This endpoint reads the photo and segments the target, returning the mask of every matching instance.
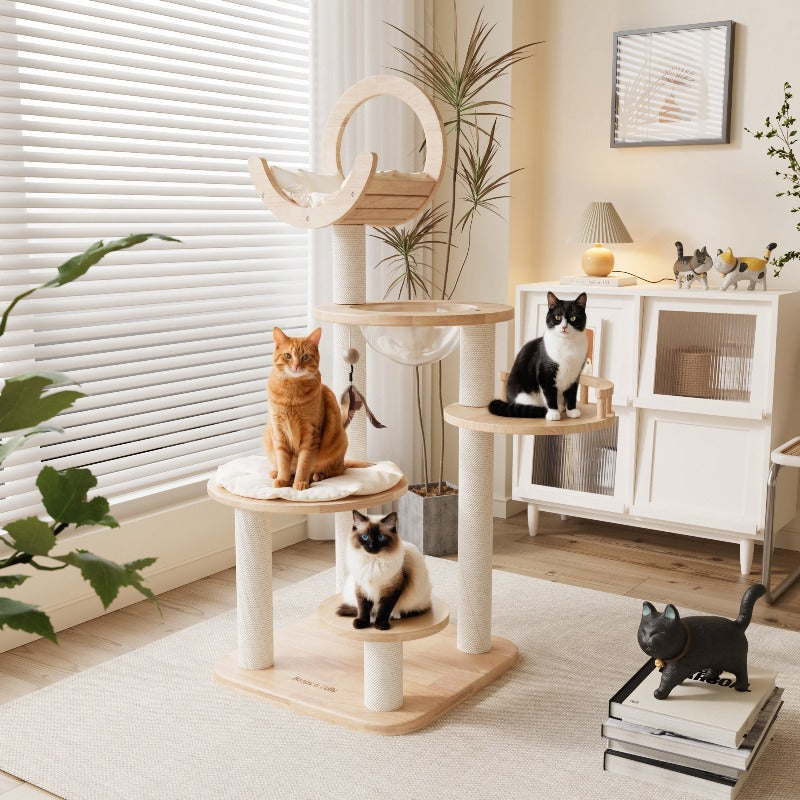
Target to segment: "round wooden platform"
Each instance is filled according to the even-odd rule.
[[[582,433],[609,428],[616,417],[612,411],[610,416],[598,417],[596,405],[579,403],[578,407],[582,413],[581,417],[573,419],[562,416],[562,420],[552,421],[541,418],[534,419],[497,416],[489,412],[487,407],[469,407],[454,403],[444,408],[444,418],[450,425],[471,430],[496,434],[504,434],[546,436]]]
[[[513,318],[514,310],[512,306],[496,303],[419,300],[415,301],[385,301],[357,304],[327,304],[315,307],[312,312],[317,321],[338,323],[344,325],[368,325],[388,327],[408,326],[412,327],[467,326],[503,322]]]
[[[278,499],[263,500],[238,496],[217,485],[213,478],[207,483],[207,492],[212,499],[225,505],[244,510],[274,514],[311,514],[334,513],[377,506],[394,500],[406,493],[408,486],[408,479],[404,476],[394,487],[379,493],[368,495],[353,495],[330,501],[305,501]]]
[[[448,625],[450,616],[449,607],[436,597],[432,598],[432,609],[423,615],[390,620],[391,627],[384,631],[372,627],[360,629],[353,628],[353,617],[341,617],[336,614],[336,610],[343,601],[342,594],[336,594],[323,601],[318,609],[318,616],[321,622],[332,629],[340,636],[355,640],[384,643],[409,641],[430,636],[438,632]]]

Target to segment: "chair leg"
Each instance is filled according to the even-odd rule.
[[[763,553],[762,582],[767,590],[765,597],[766,602],[771,604],[777,601],[781,596],[800,576],[800,566],[773,589],[771,583],[772,562],[774,547],[774,511],[776,484],[778,474],[781,465],[773,463],[769,472],[767,486],[766,514]]]

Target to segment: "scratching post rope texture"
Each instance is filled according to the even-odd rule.
[[[493,434],[459,428],[458,559],[459,569],[458,649],[466,653],[482,653],[491,650],[492,533]],[[493,396],[495,329],[494,324],[461,327],[459,403],[466,406],[479,407],[487,406]]]
[[[366,234],[364,225],[332,225],[333,302],[339,304],[366,303]],[[335,396],[340,397],[350,381],[341,356],[350,347],[357,349],[360,355],[358,363],[354,365],[353,380],[365,396],[367,391],[366,378],[366,367],[367,357],[365,341],[359,327],[334,324],[333,330],[334,373],[333,386]],[[346,568],[344,562],[346,539],[352,527],[352,513],[337,513],[335,522],[336,556],[336,591],[341,592],[346,576]],[[365,461],[367,452],[366,441],[366,414],[355,414],[347,429],[349,445],[348,458]]]
[[[273,634],[272,563],[272,537],[266,514],[236,508],[235,515],[236,584],[237,598],[238,666],[245,670],[261,670],[272,666],[274,662]]]
[[[376,642],[364,641],[364,705],[372,711],[395,711],[403,705],[403,642]]]

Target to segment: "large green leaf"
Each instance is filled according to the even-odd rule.
[[[99,524],[111,527],[118,527],[118,523],[108,514],[109,506],[107,500],[99,496],[89,500],[87,496],[88,491],[96,486],[97,480],[90,470],[82,468],[69,468],[61,472],[47,465],[40,471],[36,484],[40,491],[45,508],[52,518],[58,522],[79,525]]]
[[[5,597],[0,597],[0,630],[5,626],[11,628],[37,634],[57,643],[56,635],[48,616],[35,606]]]
[[[5,529],[10,535],[13,544],[17,550],[36,556],[46,556],[54,546],[56,542],[55,534],[46,523],[34,516],[5,524]]]
[[[0,575],[0,588],[12,588],[21,584],[31,576],[26,575],[14,574],[12,575]]]
[[[56,432],[60,433],[64,430],[54,425],[40,425],[21,434],[9,438],[0,445],[0,464],[12,453],[24,444],[26,440],[33,436],[45,433]]]
[[[76,567],[81,571],[84,579],[88,581],[106,608],[110,605],[117,596],[121,587],[131,586],[158,605],[155,596],[152,591],[143,585],[137,566],[154,561],[150,559],[142,559],[124,564],[120,564],[106,559],[84,550],[76,550],[55,559]]]
[[[18,302],[42,288],[54,288],[72,282],[87,272],[90,267],[99,261],[107,254],[134,246],[152,238],[176,242],[180,241],[171,237],[153,233],[132,235],[106,243],[101,240],[95,243],[82,253],[72,257],[57,268],[58,275],[49,281],[37,287],[30,289],[14,298],[5,311],[0,319],[0,337],[5,332],[8,316]]]
[[[14,431],[33,427],[44,421],[48,420],[70,406],[85,394],[72,390],[57,391],[42,395],[44,391],[57,384],[53,374],[42,373],[22,375],[7,379],[0,393],[0,433]]]

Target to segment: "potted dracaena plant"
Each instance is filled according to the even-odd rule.
[[[457,14],[454,3],[455,26],[452,51],[448,54],[437,41],[431,48],[413,35],[392,25],[408,43],[408,47],[396,47],[407,67],[398,71],[421,84],[445,111],[445,129],[451,138],[448,198],[405,226],[377,228],[372,236],[390,248],[391,253],[376,265],[390,268],[395,273],[386,295],[396,293],[398,298],[452,300],[470,258],[474,221],[484,212],[499,214],[497,202],[507,196],[508,180],[518,169],[500,174],[496,164],[500,146],[496,131],[498,118],[508,116],[509,105],[490,96],[491,87],[509,72],[514,64],[530,56],[535,43],[525,44],[498,55],[489,54],[489,39],[494,26],[485,23],[482,9],[475,20],[465,49],[459,53]],[[442,382],[442,364],[435,364],[440,430],[437,474],[430,480],[428,439],[424,424],[420,386],[420,367],[415,367],[417,411],[423,454],[423,483],[409,486],[410,491],[398,501],[403,536],[418,545],[428,555],[447,555],[457,552],[457,487],[444,481],[444,428]],[[443,267],[435,272],[430,262],[435,245],[442,248]],[[456,233],[461,237],[461,247],[457,248]]]
[[[88,468],[55,469],[45,465],[38,474],[36,484],[49,519],[32,516],[4,523],[0,537],[0,629],[6,627],[38,635],[56,642],[57,637],[49,616],[37,606],[7,596],[6,592],[24,584],[34,570],[49,572],[76,567],[98,596],[104,608],[108,608],[123,587],[130,586],[157,604],[154,594],[144,585],[141,570],[153,564],[156,559],[147,557],[120,564],[85,550],[58,547],[58,537],[71,529],[86,526],[118,527],[118,522],[109,513],[109,504],[103,496],[87,497],[98,481]],[[0,389],[0,474],[3,461],[35,435],[63,431],[54,425],[44,424],[84,396],[80,391],[62,388],[73,383],[67,375],[50,372],[34,372],[7,378]],[[109,253],[134,246],[150,239],[178,240],[158,234],[135,234],[106,243],[99,241],[59,266],[54,278],[15,297],[0,318],[0,337],[5,334],[10,313],[18,303],[40,289],[58,287],[74,281]]]

